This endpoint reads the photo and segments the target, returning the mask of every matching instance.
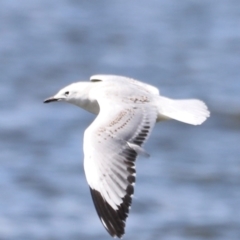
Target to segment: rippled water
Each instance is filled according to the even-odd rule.
[[[139,158],[137,164],[138,175],[133,205],[127,223],[125,239],[159,239],[178,240],[187,239],[236,240],[240,239],[240,132],[240,84],[239,80],[240,72],[240,4],[239,0],[165,1],[99,1],[55,0],[17,1],[1,0],[0,5],[0,188],[0,239],[8,240],[85,239],[110,239],[99,221],[91,199],[82,166],[82,142],[83,132],[93,119],[92,115],[67,104],[56,104],[44,105],[41,101],[72,81],[88,79],[90,75],[100,73],[110,73],[134,77],[159,87],[163,95],[178,98],[187,98],[198,97],[207,103],[212,113],[211,118],[201,126],[195,127],[172,121],[158,124],[145,148],[152,154],[150,159]]]

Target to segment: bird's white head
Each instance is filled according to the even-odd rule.
[[[55,101],[62,101],[69,102],[75,104],[76,104],[76,102],[84,100],[87,98],[88,98],[89,92],[91,88],[91,83],[89,82],[77,82],[69,85],[60,90],[58,93],[51,97],[44,100],[44,103],[47,103]]]
[[[95,106],[97,104],[96,103],[95,99],[91,99],[89,95],[90,91],[93,87],[94,84],[91,82],[77,82],[69,85],[60,90],[58,93],[51,97],[44,100],[44,103],[48,103],[56,101],[62,101],[70,103],[78,106],[85,109],[86,110],[94,113],[98,113],[99,109],[99,105]]]

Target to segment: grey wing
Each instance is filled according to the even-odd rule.
[[[118,106],[119,105],[111,106],[105,104],[105,110],[101,110],[99,114],[95,120],[85,132],[84,137],[84,166],[86,177],[88,182],[95,207],[99,217],[103,225],[111,236],[116,236],[120,238],[124,233],[125,223],[131,204],[134,191],[134,186],[136,173],[135,166],[135,162],[137,155],[136,149],[141,148],[142,144],[147,140],[155,124],[157,115],[155,108],[147,104],[130,105]]]

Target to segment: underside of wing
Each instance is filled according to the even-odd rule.
[[[92,124],[86,131],[84,137],[84,167],[86,176],[96,210],[103,225],[111,236],[121,237],[124,233],[125,223],[131,204],[134,191],[134,186],[136,173],[135,166],[135,162],[138,152],[136,149],[141,148],[142,144],[146,141],[149,136],[156,121],[156,110],[143,104],[138,106],[123,106],[126,108],[119,108],[115,106],[109,109],[108,116],[103,110]]]
[[[134,162],[137,154],[133,150],[129,150],[131,153],[132,157],[126,158],[125,165],[126,163],[128,174],[127,181],[128,181],[126,189],[122,188],[120,190],[124,192],[124,196],[119,196],[122,202],[114,209],[103,196],[100,189],[100,191],[90,188],[91,195],[97,212],[100,219],[103,225],[112,237],[118,236],[117,237],[121,238],[125,231],[125,222],[128,215],[129,211],[132,201],[132,196],[134,192],[133,184],[135,183],[135,167]],[[108,193],[111,194],[111,192]]]

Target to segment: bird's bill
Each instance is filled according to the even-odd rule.
[[[60,99],[53,97],[51,97],[46,99],[45,98],[44,103],[54,102],[55,101],[59,101]]]

